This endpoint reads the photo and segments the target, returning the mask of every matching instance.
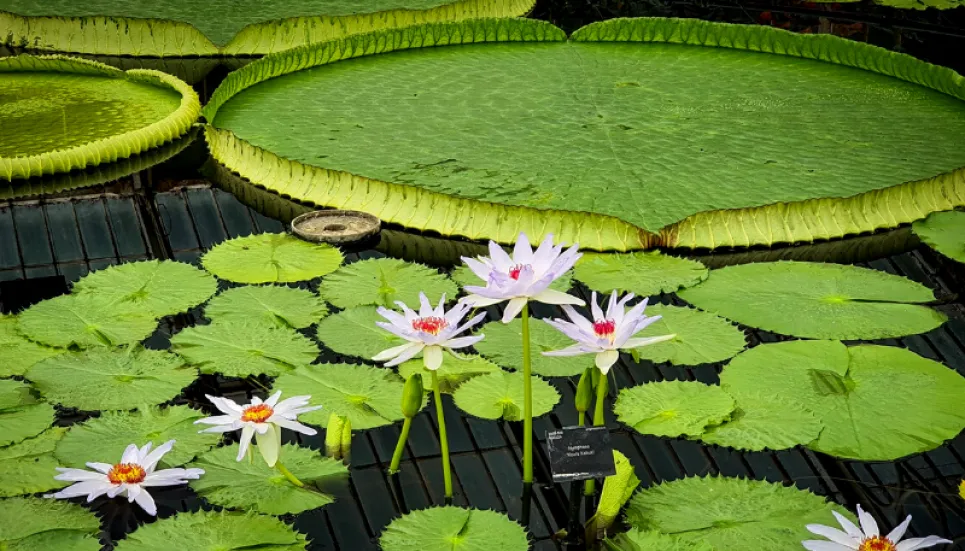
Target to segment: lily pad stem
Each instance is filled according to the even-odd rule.
[[[280,462],[276,462],[275,467],[280,473],[284,475],[287,480],[297,487],[301,488],[304,487],[304,483],[303,483]]]
[[[532,377],[530,341],[529,311],[528,302],[522,307],[522,338],[523,370],[524,410],[524,429],[523,460],[524,466],[523,480],[524,484],[531,484],[533,480],[533,426],[532,403]]]
[[[599,375],[593,419],[593,426],[603,426],[605,423],[604,417],[605,401],[608,389],[608,379],[606,375],[601,372]],[[595,480],[591,479],[586,481],[584,492],[585,495],[590,496],[594,495],[595,491]]]
[[[441,448],[442,454],[445,495],[446,501],[451,501],[453,496],[450,465],[449,449],[444,415],[440,389],[437,372],[432,370],[431,374],[435,405],[437,414]]]
[[[407,418],[404,419],[400,435],[395,448],[388,472],[391,475],[398,473],[405,446],[411,426],[411,418]]]

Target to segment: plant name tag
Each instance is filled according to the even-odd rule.
[[[606,427],[585,427],[575,426],[547,432],[547,441],[552,473],[554,482],[578,481],[614,475],[616,471],[609,431]]]

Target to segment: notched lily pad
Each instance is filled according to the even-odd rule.
[[[91,294],[115,303],[132,306],[158,318],[187,311],[209,299],[217,290],[217,281],[209,274],[189,264],[171,261],[148,260],[121,264],[92,272],[77,282],[72,289],[76,294]]]
[[[587,253],[577,263],[574,269],[574,278],[580,281],[593,290],[607,294],[615,290],[622,292],[632,292],[639,296],[647,296],[675,292],[680,289],[695,285],[707,278],[709,271],[704,265],[697,261],[666,255],[658,251],[621,254],[607,254]]]
[[[53,424],[55,412],[51,405],[44,403],[39,403],[33,396],[28,385],[16,380],[0,380],[0,446],[7,446],[38,435]]]
[[[503,419],[509,421],[519,421],[523,419],[524,396],[523,391],[524,378],[521,372],[496,372],[474,378],[461,385],[453,394],[454,403],[466,413],[486,419]],[[533,416],[538,417],[550,412],[559,401],[560,396],[556,389],[546,381],[536,376],[532,376],[532,400]]]
[[[619,420],[642,434],[671,437],[686,436],[699,436],[709,428],[720,424],[729,418],[736,408],[734,399],[726,392],[719,387],[696,382],[680,381],[663,381],[622,389],[614,406],[614,412]]]
[[[96,347],[111,347],[138,342],[150,336],[157,326],[157,321],[154,315],[145,311],[130,303],[117,303],[106,297],[90,294],[78,295],[64,295],[35,304],[19,315],[19,331],[32,340],[51,346],[64,348],[73,347],[85,348]]]
[[[183,513],[148,524],[142,525],[116,543],[116,551],[169,551],[173,549],[184,550],[232,550],[255,549],[266,551],[304,551],[307,545],[305,536],[297,532],[289,525],[274,517],[256,514],[226,511],[200,511],[191,513]]]
[[[480,551],[487,549],[506,551],[525,551],[530,548],[526,532],[521,526],[504,515],[495,511],[470,509],[448,506],[415,511],[393,521],[381,535],[379,543],[383,551]]]
[[[422,265],[391,258],[379,258],[360,261],[342,267],[324,278],[318,289],[321,296],[336,307],[344,309],[365,305],[374,305],[395,308],[395,301],[401,301],[414,308],[418,306],[420,292],[425,293],[434,306],[444,293],[449,299],[455,299],[459,289],[453,281],[436,270]]]
[[[63,436],[68,429],[56,427],[49,429],[37,436],[12,445],[0,448],[0,497],[8,497],[42,492],[66,486],[70,483],[55,480],[56,468],[62,465],[53,457],[54,446]]]
[[[227,376],[240,377],[251,375],[266,374],[274,376],[314,361],[319,353],[317,346],[310,340],[291,328],[274,326],[262,320],[255,319],[244,321],[217,321],[208,325],[199,325],[184,330],[171,338],[171,349],[193,365],[197,366],[203,374],[220,373]]]
[[[205,269],[222,279],[239,283],[255,284],[306,281],[331,273],[341,265],[343,257],[339,250],[329,245],[309,243],[286,234],[266,233],[228,240],[214,247],[203,256],[201,261]]]
[[[746,345],[745,333],[729,321],[716,315],[689,308],[657,304],[647,308],[646,312],[648,316],[662,316],[637,336],[645,337],[672,334],[676,335],[673,339],[633,350],[634,356],[656,362],[668,362],[675,365],[696,365],[720,362],[729,359],[743,350]]]
[[[205,316],[216,322],[232,321],[237,322],[264,322],[270,325],[299,329],[311,326],[330,313],[323,300],[317,295],[307,290],[278,285],[261,285],[231,288],[212,298],[205,308]]]
[[[320,322],[316,329],[316,335],[319,341],[328,348],[339,354],[357,357],[369,360],[384,350],[403,344],[403,340],[376,325],[376,321],[385,321],[377,312],[375,306],[363,306],[345,310],[330,316]]]
[[[735,397],[737,408],[729,420],[720,425],[712,427],[699,438],[705,442],[750,451],[760,451],[766,449],[778,450],[791,448],[798,445],[806,445],[818,438],[824,426],[816,414],[800,402],[786,395],[756,391],[736,392],[734,387],[728,387],[728,391]]]
[[[936,251],[945,256],[961,263],[965,263],[965,212],[959,211],[947,211],[932,214],[926,219],[915,222],[912,227],[915,234],[919,236],[923,242]]]
[[[0,500],[0,548],[14,551],[99,551],[102,547],[96,536],[100,528],[100,523],[94,514],[79,505],[63,501],[29,497],[27,498],[12,498]]]
[[[52,348],[27,339],[17,330],[18,320],[16,316],[0,314],[0,356],[3,360],[0,364],[0,377],[21,376],[32,366],[42,360],[62,353],[66,350],[60,348]]]

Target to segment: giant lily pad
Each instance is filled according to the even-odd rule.
[[[0,366],[0,377],[7,377],[15,375],[22,376],[31,366],[44,359],[63,353],[63,349],[47,347],[27,339],[17,331],[18,318],[14,316],[0,314],[0,357],[4,358]]]
[[[324,409],[301,415],[300,420],[325,427],[332,413],[348,418],[353,430],[362,430],[390,424],[403,418],[401,407],[403,384],[397,375],[390,370],[366,366],[345,364],[319,364],[300,367],[277,378],[274,384],[274,389],[283,391],[283,395],[312,395],[313,402],[324,404]]]
[[[930,247],[945,256],[965,264],[965,212],[957,211],[934,213],[924,220],[917,222],[913,225],[914,232]]]
[[[325,491],[331,491],[331,486],[348,477],[348,468],[340,461],[322,456],[318,451],[293,445],[283,445],[281,454],[286,468],[306,486],[302,488],[293,485],[277,470],[269,467],[262,461],[237,461],[238,445],[233,445],[214,449],[204,454],[188,467],[203,468],[205,474],[199,479],[190,482],[191,487],[210,502],[227,507],[277,515],[302,512],[324,506],[335,501],[334,497]]]
[[[532,373],[547,377],[559,377],[579,375],[588,367],[593,366],[593,355],[562,357],[543,356],[541,352],[566,348],[575,344],[572,340],[545,322],[531,318],[530,326],[531,360]],[[522,340],[522,319],[515,319],[506,325],[498,321],[485,324],[479,331],[486,337],[474,346],[478,352],[499,365],[521,371],[523,367]]]
[[[205,268],[219,278],[240,283],[269,283],[307,281],[330,273],[337,269],[344,259],[338,249],[325,244],[316,244],[303,241],[287,234],[266,233],[228,240],[216,246],[205,254],[201,261]]]
[[[814,538],[804,527],[808,524],[836,525],[831,511],[836,511],[853,519],[853,515],[841,508],[810,492],[767,482],[724,477],[693,477],[657,485],[637,493],[627,509],[628,520],[634,528],[659,532],[685,543],[708,543],[716,551],[743,551],[749,549],[791,550],[800,548],[802,540]]]
[[[180,466],[218,443],[221,438],[219,434],[199,433],[199,428],[193,421],[206,417],[204,413],[186,406],[173,406],[161,409],[146,408],[133,412],[105,412],[99,417],[72,426],[65,437],[56,445],[55,455],[65,466],[82,468],[86,462],[114,463],[119,459],[127,446],[134,443],[141,447],[150,441],[158,446],[172,439],[178,441],[173,449],[163,457],[161,464],[170,467]]]
[[[0,380],[0,447],[16,443],[39,434],[49,427],[54,422],[54,409],[51,405],[44,403],[38,403],[31,393],[28,385],[16,380]]]
[[[415,511],[393,521],[381,535],[379,545],[385,551],[479,551],[487,549],[497,549],[501,551],[526,551],[530,547],[524,528],[497,511],[469,509],[447,506]]]
[[[227,321],[192,327],[180,332],[171,339],[172,349],[192,364],[197,365],[203,373],[219,373],[229,376],[241,377],[260,374],[275,375],[298,366],[308,364],[315,360],[319,352],[317,347],[312,341],[290,328],[276,326],[256,318],[248,321]]]
[[[0,113],[0,125],[4,130],[4,138],[0,143],[0,179],[21,179],[84,168],[130,156],[162,144],[186,133],[197,118],[200,111],[199,98],[191,87],[174,77],[157,71],[143,70],[124,71],[95,62],[72,58],[24,55],[0,60],[0,96],[5,98]],[[0,10],[0,27],[11,28],[2,21],[10,17]]]
[[[499,366],[479,356],[467,355],[460,360],[446,356],[441,366],[435,371],[439,380],[440,392],[450,394],[462,384],[471,379],[478,376],[501,371]],[[424,388],[425,392],[432,392],[431,383],[431,371],[425,368],[423,359],[416,359],[405,362],[398,366],[399,375],[404,379],[418,373],[423,376]]]
[[[124,264],[92,272],[74,284],[74,292],[80,294],[94,294],[103,299],[141,309],[155,317],[161,317],[186,311],[208,300],[217,290],[217,281],[205,272],[185,263],[166,261],[151,260]]]
[[[622,423],[626,424],[643,434],[672,437],[685,436],[699,436],[709,428],[720,424],[730,417],[735,408],[734,399],[719,387],[696,382],[676,381],[667,381],[646,384],[622,389],[614,406],[614,412]]]
[[[525,15],[532,7],[535,0],[313,0],[281,1],[233,0],[229,2],[197,2],[186,0],[144,3],[131,0],[95,0],[79,3],[68,0],[54,0],[36,3],[25,0],[3,0],[0,4],[3,26],[12,30],[5,38],[12,46],[28,45],[33,48],[105,55],[166,57],[226,54],[243,55],[263,54],[358,33],[437,21],[454,21],[478,17],[500,17]]]
[[[78,505],[66,502],[37,498],[12,498],[0,500],[0,548],[16,551],[97,551],[102,548],[96,536],[99,529],[99,522],[96,516],[88,510]]]
[[[0,498],[41,492],[63,487],[70,484],[53,479],[60,464],[53,456],[54,447],[68,429],[62,428],[51,428],[36,437],[24,440],[16,444],[0,448]]]
[[[519,421],[523,419],[524,396],[524,375],[520,372],[509,373],[500,371],[476,377],[461,385],[453,394],[454,403],[466,413],[486,419],[503,419],[509,421]],[[556,389],[546,381],[536,376],[532,376],[532,400],[533,416],[537,417],[551,412],[559,401],[560,396]]]
[[[432,268],[391,258],[379,258],[361,261],[345,266],[325,277],[319,287],[320,295],[338,308],[350,308],[363,305],[378,305],[396,309],[395,302],[400,301],[414,308],[418,306],[420,292],[425,293],[434,306],[444,294],[451,299],[455,299],[459,289],[452,280]]]
[[[933,292],[924,286],[899,276],[853,266],[800,262],[775,262],[731,266],[713,271],[709,279],[698,286],[679,292],[681,298],[702,309],[710,311],[742,324],[782,334],[815,339],[841,339],[846,340],[891,338],[930,331],[945,322],[947,318],[940,312],[918,304],[934,300]]]
[[[945,366],[901,348],[872,345],[848,347],[837,341],[791,341],[758,346],[739,355],[726,366],[721,376],[722,387],[738,396],[742,407],[750,409],[753,402],[744,398],[748,393],[759,392],[776,396],[791,396],[796,399],[784,402],[788,408],[795,408],[796,403],[804,404],[815,413],[824,427],[818,439],[808,444],[812,449],[836,456],[871,461],[894,460],[904,456],[936,448],[965,429],[965,412],[961,407],[961,396],[965,395],[965,378]]]
[[[743,350],[746,344],[744,333],[727,320],[712,314],[692,309],[658,304],[647,308],[646,315],[662,317],[639,334],[640,337],[675,334],[673,339],[634,350],[635,356],[657,362],[669,362],[676,365],[695,365],[719,362],[730,358]]]
[[[382,31],[281,53],[270,63],[254,63],[228,76],[204,109],[213,155],[231,169],[276,192],[312,204],[365,210],[388,222],[444,234],[513,242],[521,230],[536,239],[551,232],[560,240],[593,249],[625,250],[656,246],[709,248],[809,241],[896,226],[963,203],[961,174],[952,172],[965,165],[965,150],[957,146],[965,130],[965,91],[955,71],[835,36],[800,35],[777,29],[682,19],[643,18],[600,22],[578,30],[568,41],[563,32],[540,21],[480,20]]]
[[[591,289],[608,294],[614,290],[625,292],[632,292],[639,296],[647,296],[678,291],[678,289],[692,286],[707,278],[708,270],[704,265],[697,261],[666,255],[656,251],[651,252],[624,254],[585,254],[577,263],[574,270],[574,277]]]
[[[316,329],[319,341],[334,352],[348,356],[354,356],[366,359],[370,359],[384,350],[405,343],[402,339],[376,325],[376,321],[386,321],[383,317],[378,314],[375,306],[362,306],[343,311],[328,317],[320,322]]]
[[[29,378],[48,401],[87,411],[135,409],[140,406],[159,404],[174,398],[197,377],[197,370],[187,366],[181,358],[171,353],[144,349],[138,346],[128,350],[93,350],[81,353],[69,353],[54,357],[37,364],[29,372]]]
[[[129,303],[116,303],[105,297],[89,294],[79,295],[64,295],[35,304],[20,314],[18,328],[21,333],[31,339],[50,346],[87,348],[100,346],[109,347],[138,342],[148,337],[157,327],[157,318]]]
[[[216,321],[263,321],[276,326],[296,328],[308,327],[328,315],[328,310],[323,300],[309,290],[273,285],[263,286],[246,286],[229,289],[214,297],[205,308],[205,316]]]
[[[183,513],[142,526],[115,544],[116,551],[168,551],[172,549],[193,550],[223,550],[228,551],[252,549],[267,551],[304,551],[307,545],[305,536],[297,532],[289,525],[276,518],[264,515],[225,511],[200,511],[191,513]]]

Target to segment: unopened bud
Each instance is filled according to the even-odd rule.
[[[405,383],[402,398],[401,407],[404,417],[412,419],[420,411],[424,402],[424,388],[421,374],[415,373],[408,377]]]
[[[348,418],[332,412],[327,425],[325,443],[327,455],[334,459],[346,459],[350,452],[351,442],[351,425]]]
[[[575,407],[579,413],[585,413],[591,408],[593,399],[593,377],[595,368],[587,368],[582,375],[579,381],[575,398]]]

